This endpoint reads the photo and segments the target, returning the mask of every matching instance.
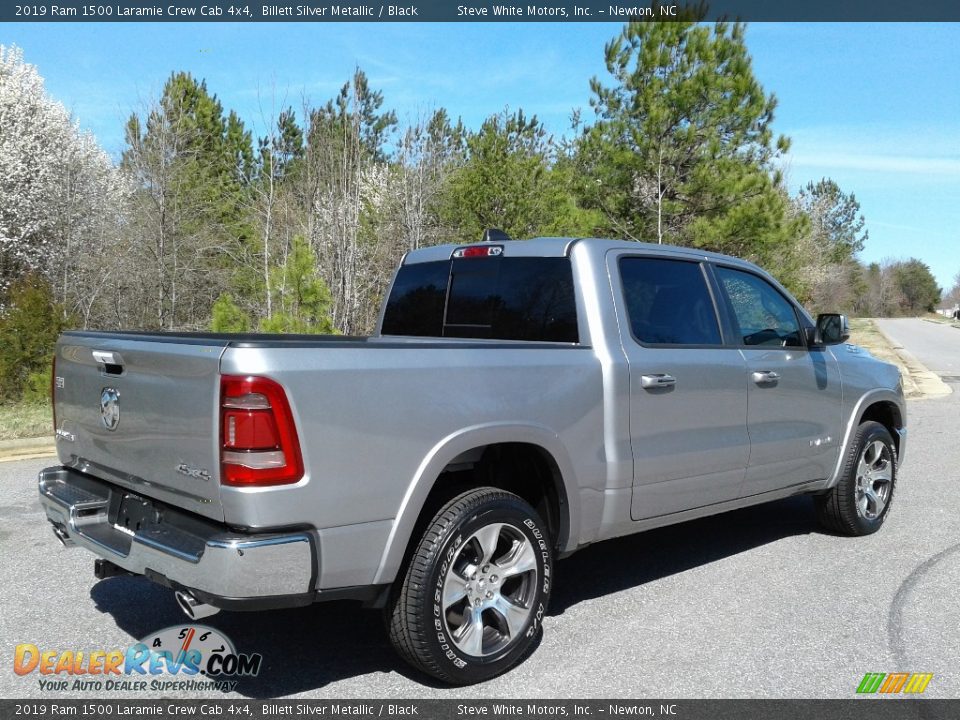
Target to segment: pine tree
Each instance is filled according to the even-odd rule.
[[[445,192],[444,216],[448,224],[456,229],[456,238],[462,242],[476,242],[486,228],[500,228],[516,239],[544,234],[583,234],[593,221],[586,221],[574,202],[566,169],[557,164],[557,147],[536,116],[526,116],[522,109],[512,113],[507,110],[486,118],[479,131],[466,135],[466,160],[452,172]]]
[[[869,235],[865,228],[865,218],[860,212],[860,205],[854,194],[845,194],[835,182],[827,177],[816,183],[809,182],[799,193],[796,201],[799,208],[808,215],[811,221],[811,230],[817,243],[823,249],[824,261],[838,263],[846,261],[862,250]]]
[[[251,137],[234,111],[225,115],[221,104],[202,82],[183,72],[171,75],[158,102],[142,116],[135,113],[128,119],[122,166],[133,179],[136,189],[134,198],[135,252],[144,262],[136,268],[127,291],[149,301],[153,313],[141,316],[138,325],[169,329],[194,326],[205,320],[215,298],[228,287],[236,259],[244,254],[253,234],[247,211],[248,188],[254,165]]]
[[[605,48],[605,64],[613,82],[608,86],[595,77],[591,82],[596,123],[585,130],[578,147],[578,160],[585,179],[581,186],[583,202],[604,211],[611,231],[638,240],[696,245],[760,258],[780,238],[786,209],[778,175],[771,170],[771,161],[789,147],[785,137],[774,138],[771,127],[776,99],[765,93],[753,74],[742,24],[719,22],[712,28],[690,22],[632,21]]]

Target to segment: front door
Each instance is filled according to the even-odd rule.
[[[651,256],[621,255],[609,264],[611,277],[621,277],[623,294],[618,300],[622,340],[630,368],[630,433],[634,464],[634,478],[631,513],[635,521],[736,499],[743,482],[749,451],[747,420],[746,364],[738,349],[724,346],[714,298],[701,262]]]
[[[826,478],[834,469],[841,441],[841,383],[837,363],[829,348],[808,348],[797,309],[774,285],[758,275],[731,267],[717,266],[716,274],[721,293],[728,303],[733,331],[747,364],[748,382],[748,422],[751,450],[742,496],[747,496]]]

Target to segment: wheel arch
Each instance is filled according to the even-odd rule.
[[[901,461],[905,452],[906,434],[905,426],[906,412],[902,396],[891,390],[877,389],[864,394],[852,410],[844,432],[843,442],[840,447],[836,465],[833,473],[825,487],[829,489],[836,485],[841,473],[844,459],[858,427],[865,421],[875,421],[887,428],[894,440],[898,457],[898,465]]]
[[[867,421],[874,421],[880,423],[891,433],[899,456],[902,441],[901,431],[904,426],[903,414],[899,406],[891,401],[877,401],[864,408],[857,425]]]
[[[431,500],[449,495],[457,489],[467,489],[472,486],[489,485],[512,490],[508,483],[502,483],[492,476],[484,482],[459,483],[452,477],[461,466],[484,467],[493,453],[518,452],[536,453],[550,474],[542,480],[554,494],[550,501],[555,502],[555,538],[558,551],[562,552],[576,546],[579,535],[579,495],[570,458],[558,435],[547,427],[525,424],[498,424],[469,427],[451,434],[436,444],[424,459],[407,488],[382,555],[374,582],[380,585],[393,582],[402,566],[416,530],[426,511],[431,509]],[[550,525],[551,519],[545,516],[544,521]]]

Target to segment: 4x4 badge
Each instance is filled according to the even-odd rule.
[[[100,402],[100,410],[101,422],[106,429],[111,431],[115,430],[119,423],[120,416],[119,399],[119,393],[115,388],[106,387],[101,391]]]

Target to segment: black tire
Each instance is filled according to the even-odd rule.
[[[889,513],[894,499],[897,475],[897,456],[896,447],[889,431],[878,422],[866,421],[859,426],[844,459],[838,483],[827,493],[814,498],[818,519],[821,525],[827,529],[844,535],[859,536],[872,534],[881,527]],[[870,468],[872,475],[867,475],[860,472],[863,467]],[[878,478],[887,476],[890,480],[882,481]],[[874,501],[868,496],[872,490]],[[883,449],[878,453],[874,452],[879,448]]]
[[[467,685],[493,678],[522,661],[535,647],[540,637],[552,582],[553,566],[551,539],[534,508],[516,495],[486,486],[459,495],[440,509],[426,528],[409,561],[400,586],[387,607],[388,630],[392,644],[406,661],[429,675],[450,684]],[[493,539],[494,552],[484,552],[481,539]],[[480,655],[466,652],[466,648],[479,647]],[[449,599],[465,592],[460,601]],[[520,566],[532,568],[519,573]],[[519,571],[509,576],[510,569]]]

